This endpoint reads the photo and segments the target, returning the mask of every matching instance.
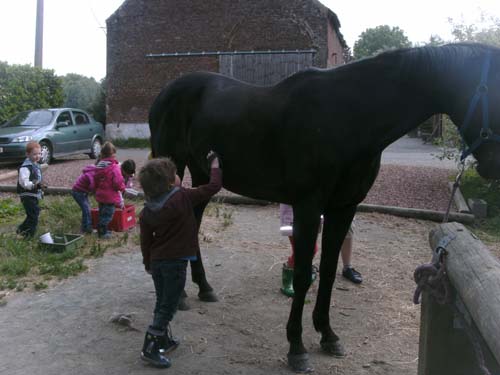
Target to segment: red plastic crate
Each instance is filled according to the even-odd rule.
[[[135,205],[125,205],[124,209],[116,208],[111,222],[108,225],[108,229],[112,231],[120,232],[125,231],[135,226],[136,222],[135,209]],[[95,230],[97,227],[99,216],[99,212],[98,208],[91,208],[92,225]]]

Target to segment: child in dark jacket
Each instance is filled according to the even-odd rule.
[[[180,343],[172,337],[169,324],[173,318],[185,285],[187,264],[189,260],[195,260],[199,247],[197,231],[197,224],[194,214],[193,207],[202,202],[206,201],[220,190],[222,182],[222,173],[219,167],[219,161],[212,152],[208,155],[211,166],[210,180],[208,184],[190,190],[176,185],[176,165],[169,159],[156,159],[148,161],[139,173],[139,180],[146,197],[146,204],[140,215],[140,242],[145,270],[152,275],[156,294],[156,302],[153,321],[146,333],[141,358],[157,367],[170,367],[171,363],[163,354],[175,349]]]
[[[115,206],[122,207],[122,197],[121,193],[125,190],[124,180],[118,162],[115,158],[116,152],[114,145],[110,142],[106,142],[102,147],[99,162],[97,163],[94,177],[95,189],[95,198],[99,205],[98,234],[100,238],[107,239],[111,237],[111,233],[107,227],[114,216]]]
[[[123,197],[125,196],[125,193],[127,193],[131,196],[137,196],[138,192],[133,189],[133,180],[135,175],[136,167],[135,161],[131,159],[127,159],[120,165],[120,169],[124,180],[125,188],[124,194],[122,194],[121,203],[122,208],[125,206]]]
[[[41,157],[41,147],[38,142],[32,141],[27,143],[26,148],[26,158],[19,169],[18,174],[17,191],[26,213],[26,219],[18,227],[16,232],[26,238],[33,237],[37,229],[39,213],[40,214],[39,201],[42,197],[42,189],[44,186],[42,183],[42,174],[40,166],[38,163]]]
[[[80,207],[82,211],[82,215],[81,230],[82,233],[92,233],[92,227],[90,205],[88,197],[89,193],[93,193],[95,188],[94,181],[94,177],[97,167],[94,165],[89,165],[84,168],[81,175],[77,179],[74,184],[72,188],[72,195],[75,200]]]
[[[133,186],[133,180],[136,170],[136,165],[133,159],[126,159],[120,166],[121,172],[124,179],[124,181],[126,188],[132,188]]]

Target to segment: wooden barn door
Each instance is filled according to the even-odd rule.
[[[257,53],[251,54],[239,54],[223,55],[219,56],[219,73],[253,84],[260,85],[272,85],[297,72],[306,68],[313,66],[313,53]]]

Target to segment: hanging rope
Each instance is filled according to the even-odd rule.
[[[449,219],[449,216],[451,209],[454,197],[455,194],[460,184],[460,181],[462,176],[465,169],[465,160],[461,160],[460,163],[459,171],[455,179],[452,190],[449,202],[448,203],[447,209],[444,216],[443,223],[447,223]]]
[[[414,275],[414,279],[417,285],[417,287],[414,294],[413,301],[416,305],[420,303],[420,297],[423,291],[428,292],[435,297],[436,301],[440,304],[450,303],[451,299],[450,287],[446,272],[446,258],[447,254],[446,246],[456,237],[445,236],[438,244],[433,255],[433,259],[431,263],[424,264],[416,268]]]

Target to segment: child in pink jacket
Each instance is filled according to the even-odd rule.
[[[95,185],[94,184],[94,177],[96,169],[97,169],[95,165],[90,165],[85,167],[82,171],[82,173],[75,182],[72,188],[72,195],[75,200],[82,210],[82,214],[81,233],[92,233],[92,229],[91,214],[90,205],[88,197],[89,193],[94,192]]]
[[[111,142],[106,142],[103,146],[101,150],[100,158],[96,166],[96,170],[94,178],[95,188],[95,198],[99,205],[99,211],[98,232],[99,238],[107,239],[111,237],[111,233],[107,228],[113,217],[115,206],[121,207],[122,203],[121,194],[125,189],[124,181],[118,161],[115,158],[116,150],[114,146]]]

